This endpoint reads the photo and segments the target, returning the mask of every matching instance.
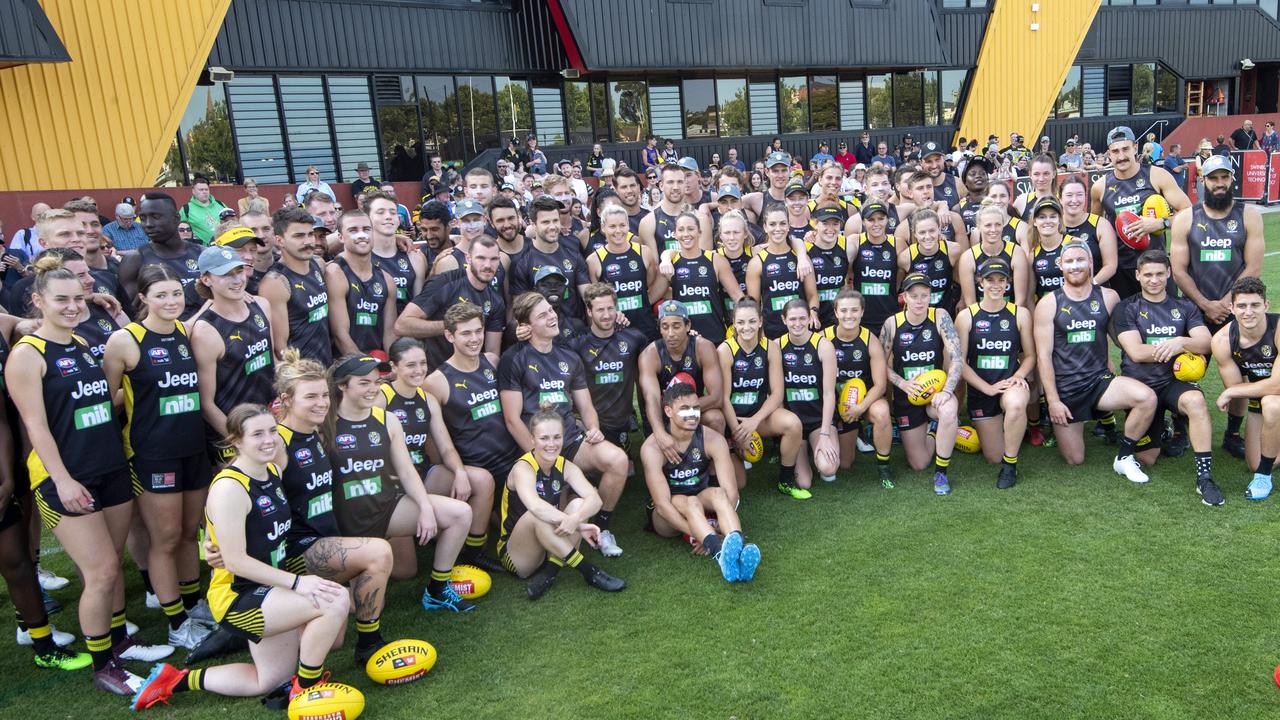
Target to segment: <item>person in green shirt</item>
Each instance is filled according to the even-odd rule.
[[[180,210],[179,215],[181,220],[191,225],[196,241],[203,245],[209,245],[219,222],[220,213],[228,207],[212,196],[208,179],[196,175],[192,187],[192,197]]]

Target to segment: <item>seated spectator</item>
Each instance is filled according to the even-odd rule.
[[[1083,168],[1083,156],[1079,151],[1074,139],[1067,139],[1064,152],[1059,155],[1058,161],[1058,165],[1062,168],[1069,171],[1079,170]]]
[[[239,199],[237,203],[240,216],[250,212],[260,212],[264,214],[270,214],[270,205],[269,200],[259,194],[259,189],[256,180],[252,178],[247,178],[244,182],[243,186],[246,193],[245,197]],[[261,201],[256,203],[253,201]]]
[[[139,223],[135,221],[136,213],[134,206],[126,203],[119,203],[115,209],[116,219],[104,226],[102,232],[111,242],[114,247],[121,252],[138,248],[147,243],[149,239]]]
[[[300,183],[294,194],[296,199],[301,202],[312,192],[320,192],[328,196],[336,203],[338,202],[337,198],[329,184],[321,180],[319,169],[315,166],[309,166],[306,171],[306,182]]]

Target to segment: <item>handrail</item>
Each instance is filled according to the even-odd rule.
[[[1164,140],[1164,129],[1170,122],[1166,119],[1161,119],[1154,122],[1146,129],[1137,135],[1137,138],[1140,144],[1142,138],[1145,138],[1148,133],[1159,126],[1158,138],[1159,142]]]

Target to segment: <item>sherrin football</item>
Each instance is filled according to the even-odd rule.
[[[1171,213],[1171,207],[1165,198],[1161,195],[1157,194],[1153,194],[1146,199],[1142,207],[1142,215],[1146,217],[1161,219],[1165,219],[1169,217]],[[1158,236],[1163,236],[1164,230],[1153,233]]]
[[[481,568],[471,565],[456,565],[452,571],[450,581],[455,591],[462,597],[469,600],[473,600],[482,597],[490,591],[492,581],[489,574]]]
[[[973,426],[964,425],[958,427],[955,447],[965,453],[971,454],[978,453],[981,449],[980,440],[978,434]]]
[[[763,440],[759,433],[753,431],[743,451],[743,459],[750,463],[758,463],[763,459],[764,453],[764,445]]]
[[[334,682],[329,682],[316,685],[307,689],[290,702],[287,713],[289,720],[354,720],[361,715],[365,707],[365,699],[360,691],[350,686]]]
[[[1145,234],[1131,236],[1129,232],[1129,226],[1137,221],[1139,217],[1136,213],[1127,210],[1118,213],[1114,224],[1118,238],[1128,247],[1139,252],[1147,249],[1150,243],[1150,236]]]
[[[1196,353],[1184,352],[1175,358],[1172,364],[1173,374],[1178,380],[1186,382],[1199,382],[1206,373],[1206,361],[1204,356]]]
[[[909,403],[918,406],[927,405],[933,396],[943,388],[947,380],[947,375],[945,371],[935,368],[919,375],[914,379],[918,387],[916,391],[908,396]]]
[[[383,646],[366,663],[366,674],[375,682],[382,685],[398,685],[410,683],[420,678],[432,669],[437,660],[436,650],[431,644],[420,640],[404,639],[391,642]]]
[[[865,383],[859,378],[852,378],[845,382],[840,391],[839,398],[839,404],[837,409],[841,416],[846,422],[850,421],[849,410],[866,396],[867,391]]]

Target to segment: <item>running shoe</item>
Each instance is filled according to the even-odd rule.
[[[1197,492],[1201,497],[1203,503],[1208,506],[1214,507],[1223,505],[1225,501],[1223,494],[1211,477],[1205,475],[1197,478],[1196,487]]]
[[[56,626],[50,625],[51,632],[51,636],[55,644],[60,647],[66,647],[76,640],[76,636],[70,633],[58,630]],[[16,633],[16,643],[21,646],[30,646],[34,644],[28,630],[18,627]]]
[[[501,574],[507,572],[497,559],[487,555],[481,548],[465,548],[458,558],[458,564],[461,565],[465,564],[477,567],[491,574]]]
[[[740,558],[744,545],[742,536],[740,532],[733,532],[724,538],[720,552],[716,556],[723,578],[730,583],[737,582],[740,578]]]
[[[289,694],[292,688],[292,680],[288,680],[283,683],[263,696],[260,701],[263,706],[268,710],[281,711],[287,710],[289,702]]]
[[[934,488],[935,494],[941,496],[949,495],[951,491],[948,476],[942,473],[935,473]]]
[[[57,646],[48,652],[35,654],[33,661],[37,667],[45,669],[57,669],[70,671],[83,669],[92,665],[92,657],[89,653],[67,651]]]
[[[63,607],[61,603],[55,599],[46,591],[42,589],[41,592],[43,602],[45,609],[47,615],[52,615],[62,611]]]
[[[353,652],[356,667],[361,669],[365,668],[369,660],[388,644],[384,641],[363,647],[357,645]]]
[[[583,578],[589,586],[608,592],[617,592],[623,590],[626,586],[625,582],[621,579],[613,576],[609,574],[597,567],[592,566],[588,573]]]
[[[218,625],[212,615],[210,607],[205,599],[200,599],[193,607],[185,611],[188,617],[195,620],[199,623],[207,625],[212,627]]]
[[[1244,459],[1245,453],[1245,445],[1243,437],[1238,433],[1224,433],[1222,441],[1222,448],[1231,455],[1238,459]]]
[[[451,583],[444,583],[443,589],[439,595],[432,594],[429,590],[424,591],[421,602],[423,608],[427,610],[444,609],[452,612],[463,613],[471,611],[476,607],[475,603],[461,597],[453,587]]]
[[[1042,447],[1047,448],[1052,448],[1057,447],[1056,436],[1048,424],[1041,426],[1043,438]]]
[[[1250,500],[1260,501],[1266,499],[1270,494],[1272,490],[1272,476],[1259,473],[1255,473],[1246,490],[1246,498]]]
[[[878,466],[879,478],[883,489],[895,489],[893,470],[888,465]]]
[[[1188,436],[1184,433],[1172,433],[1168,439],[1162,441],[1161,454],[1171,458],[1181,457],[1189,447],[1189,441]]]
[[[559,573],[555,572],[542,571],[534,574],[530,579],[526,588],[528,597],[532,600],[536,600],[543,596],[551,587],[555,582],[558,577]]]
[[[794,499],[801,500],[812,499],[812,494],[809,490],[787,483],[778,483],[777,488],[780,493],[787,495]]]
[[[95,689],[126,697],[132,696],[141,689],[144,682],[143,678],[125,669],[118,660],[113,659],[101,670],[95,672],[93,678],[93,685]]]
[[[1113,462],[1113,471],[1131,482],[1141,484],[1149,482],[1150,478],[1142,469],[1136,459],[1132,454],[1123,458],[1117,457]]]
[[[759,565],[761,560],[761,552],[757,545],[753,543],[748,543],[743,547],[739,562],[739,581],[744,582],[752,580]]]
[[[131,704],[131,709],[135,711],[147,709],[159,703],[167,704],[175,689],[186,677],[189,671],[184,669],[179,669],[167,663],[159,663],[154,666],[151,672],[134,695]]]
[[[156,662],[170,656],[174,651],[174,646],[161,644],[151,645],[138,642],[127,636],[125,639],[113,647],[113,652],[118,659],[132,661]]]
[[[996,486],[999,489],[1008,489],[1017,484],[1017,474],[1016,467],[1011,465],[1003,465],[1000,469]]]
[[[863,429],[858,433],[856,441],[857,452],[865,454],[876,451],[872,441],[872,429],[870,424],[864,424]]]
[[[290,686],[289,697],[290,702],[300,695],[301,695],[320,685],[326,684],[329,680],[330,674],[328,671],[324,671],[319,679],[313,684],[305,688],[301,687],[296,674],[293,678]]]
[[[149,609],[157,610],[161,608],[161,604],[156,593],[147,592],[145,595],[145,606]]]
[[[178,628],[169,630],[167,640],[169,645],[191,650],[198,646],[214,630],[206,625],[189,616]]]
[[[610,530],[601,530],[598,549],[606,557],[618,557],[623,554],[623,550],[618,545],[615,537]]]
[[[1045,435],[1043,431],[1039,425],[1031,425],[1028,429],[1029,443],[1034,446],[1040,446],[1044,443]]]
[[[66,578],[57,575],[41,566],[37,566],[37,575],[39,583],[42,589],[46,591],[55,591],[63,589],[71,582]]]

